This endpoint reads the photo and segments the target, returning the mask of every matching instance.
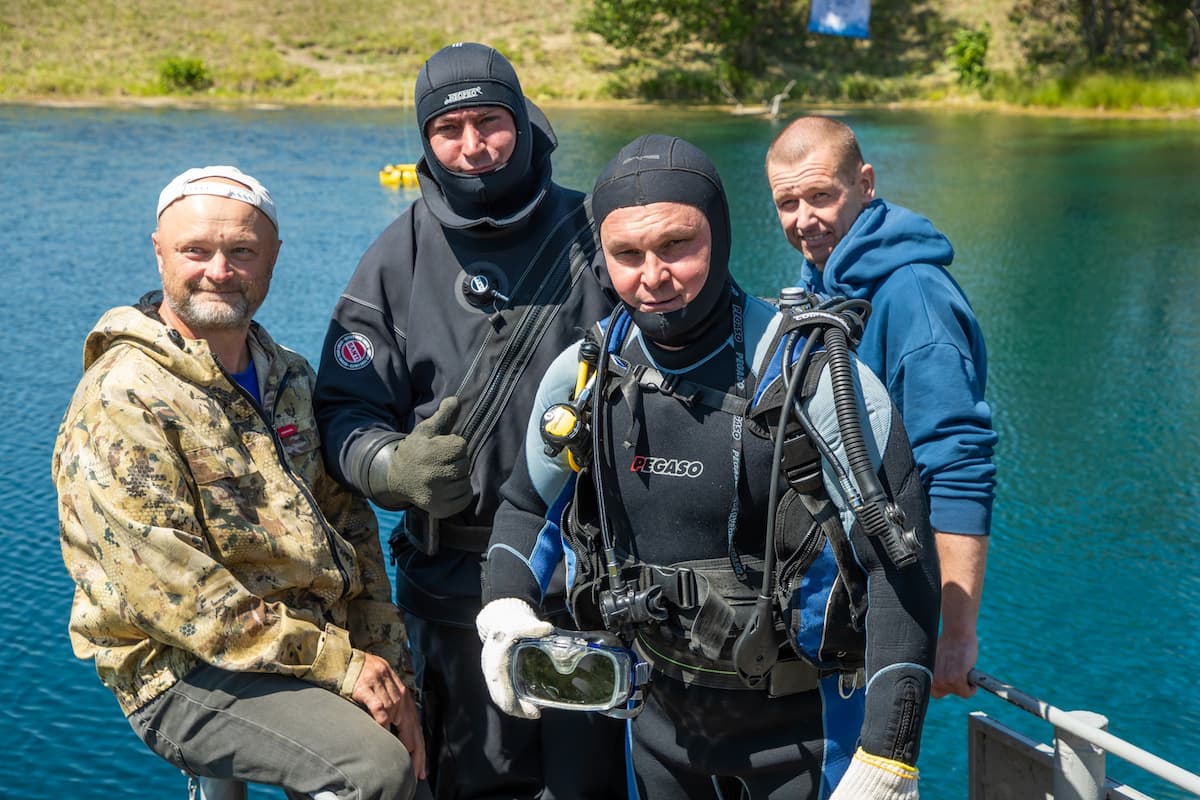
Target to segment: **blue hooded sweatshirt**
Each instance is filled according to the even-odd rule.
[[[901,412],[930,502],[931,523],[936,531],[981,535],[989,533],[996,474],[992,459],[997,436],[992,427],[990,409],[984,398],[987,368],[985,343],[980,327],[962,290],[946,270],[953,258],[953,247],[928,219],[877,198],[865,207],[843,240],[837,244],[822,271],[806,260],[801,273],[805,287],[825,297],[840,295],[869,301],[873,307],[857,355],[882,379]]]

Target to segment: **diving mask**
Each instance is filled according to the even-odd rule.
[[[650,665],[621,644],[620,640],[606,632],[571,632],[559,630],[545,637],[521,639],[515,644],[510,663],[510,676],[515,695],[537,706],[580,711],[595,711],[617,718],[632,718],[640,712],[642,705],[642,688],[649,680]]]

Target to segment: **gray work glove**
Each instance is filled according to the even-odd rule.
[[[385,445],[373,458],[368,468],[368,493],[370,498],[382,506],[392,508],[415,506],[437,519],[446,518],[466,508],[472,500],[467,442],[461,435],[448,433],[455,421],[460,407],[458,397],[450,396],[443,399],[433,415],[420,423],[405,437]]]

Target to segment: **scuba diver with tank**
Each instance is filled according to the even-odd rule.
[[[926,504],[902,423],[884,388],[851,354],[870,309],[864,301],[819,301],[804,292],[785,290],[777,305],[747,295],[729,275],[730,223],[724,191],[715,167],[703,152],[677,137],[643,136],[623,148],[598,178],[591,201],[610,277],[623,305],[553,362],[539,387],[523,452],[504,486],[484,569],[483,608],[477,619],[485,678],[495,705],[513,716],[537,717],[541,708],[567,708],[627,718],[630,798],[782,798],[908,800],[917,798],[917,756],[930,687],[939,608],[939,581]],[[580,631],[557,630],[536,612],[558,563],[565,561],[570,609]]]

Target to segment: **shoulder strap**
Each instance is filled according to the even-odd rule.
[[[614,322],[613,335],[608,339],[610,357],[602,385],[606,395],[619,389],[628,399],[634,391],[655,392],[676,398],[687,406],[700,405],[736,416],[745,416],[749,406],[747,399],[697,383],[679,379],[676,375],[666,374],[651,366],[638,364],[632,365],[619,357],[631,322],[631,316],[623,309]],[[593,328],[597,341],[603,341],[608,320],[601,320]]]
[[[772,343],[766,350],[762,363],[756,366],[756,373],[759,377],[757,388],[752,403],[752,416],[762,409],[776,406],[783,395],[782,375],[785,352],[784,343],[791,334],[798,331],[803,334],[796,342],[795,349],[800,349],[808,338],[822,335],[824,329],[833,326],[845,331],[850,331],[848,322],[842,315],[819,309],[803,311],[790,311],[783,314],[783,320],[776,330]],[[825,360],[824,350],[818,347],[806,368],[800,396],[812,395]]]
[[[820,496],[807,492],[798,493],[801,501],[815,522],[819,525],[829,542],[837,565],[838,572],[848,592],[850,618],[855,630],[863,630],[866,621],[867,597],[865,575],[855,559],[851,545],[833,502],[822,492]]]
[[[620,353],[629,328],[632,322],[632,317],[624,306],[619,306],[614,315],[598,320],[593,326],[593,334],[597,342],[604,342],[606,333],[611,321],[612,327],[612,335],[608,340],[608,351],[610,355],[616,355]]]

